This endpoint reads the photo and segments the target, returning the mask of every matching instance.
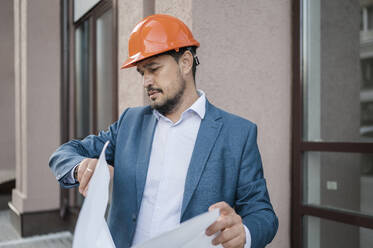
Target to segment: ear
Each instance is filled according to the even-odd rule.
[[[194,59],[192,53],[188,50],[184,52],[184,54],[180,57],[179,62],[180,69],[183,75],[188,75],[186,74],[192,73],[193,59]]]

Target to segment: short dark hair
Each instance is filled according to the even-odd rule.
[[[193,63],[192,68],[193,78],[195,82],[196,66],[197,66],[196,57],[196,53],[197,47],[195,46],[191,46],[189,47],[185,47],[179,48],[179,49],[178,53],[176,50],[171,50],[164,53],[165,54],[167,54],[173,57],[178,64],[180,58],[184,53],[184,52],[188,50],[192,53],[193,57]]]

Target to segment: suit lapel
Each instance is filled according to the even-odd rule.
[[[142,125],[139,150],[137,161],[138,161],[136,169],[136,183],[137,195],[136,193],[137,201],[137,212],[140,206],[143,193],[145,185],[147,173],[151,151],[152,143],[157,120],[150,110],[144,115],[144,119]]]
[[[215,108],[206,100],[206,114],[204,118],[201,122],[189,167],[185,183],[184,193],[181,214],[181,220],[186,209],[197,186],[210,154],[222,127],[222,122],[218,121],[220,117],[217,112]]]

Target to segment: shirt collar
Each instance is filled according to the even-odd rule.
[[[199,98],[193,103],[191,107],[186,110],[185,112],[189,110],[189,109],[192,110],[198,114],[201,119],[203,119],[205,115],[206,105],[206,100],[205,93],[201,90],[197,90],[197,92],[199,96]]]
[[[206,109],[206,98],[205,93],[201,90],[197,90],[199,97],[191,106],[182,113],[182,117],[184,114],[184,113],[192,111],[194,112],[202,119],[204,118]],[[158,111],[154,109],[153,112],[158,121],[161,117],[168,119],[164,116]]]

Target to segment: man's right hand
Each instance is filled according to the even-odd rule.
[[[97,165],[98,159],[85,158],[77,167],[77,179],[80,184],[79,187],[79,191],[85,198],[86,196],[89,182]],[[109,164],[109,169],[111,179],[113,177],[114,167],[110,165]]]

